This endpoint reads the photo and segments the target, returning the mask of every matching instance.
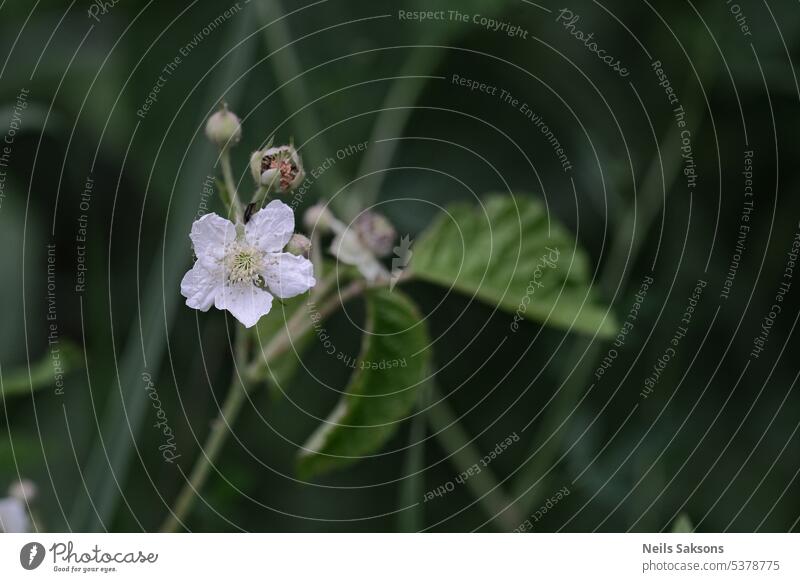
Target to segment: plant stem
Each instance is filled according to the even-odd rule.
[[[254,359],[246,370],[246,377],[254,379],[260,377],[264,367],[277,356],[281,354],[291,346],[292,336],[302,335],[311,329],[314,324],[307,310],[298,309],[288,321],[281,334],[277,335],[264,349],[259,357]],[[316,311],[320,317],[316,321],[324,320],[348,301],[361,293],[366,289],[365,281],[359,280],[351,283],[340,293],[331,297]],[[326,285],[327,281],[323,281],[322,286]]]
[[[230,388],[219,414],[215,420],[200,455],[196,461],[189,478],[179,494],[173,509],[161,528],[161,532],[175,532],[187,516],[207,479],[211,468],[227,439],[249,391],[258,380],[263,367],[280,355],[290,347],[292,334],[302,335],[311,329],[313,322],[306,310],[300,309],[290,319],[280,334],[276,335],[258,356],[248,363],[248,333],[243,329],[237,329],[235,341],[235,363]],[[321,319],[324,319],[341,307],[344,303],[362,293],[366,288],[365,282],[360,280],[350,284],[340,293],[328,299],[318,310]],[[323,294],[331,284],[327,281],[322,281]]]
[[[449,407],[436,388],[435,383],[431,381],[429,390],[431,399],[437,403],[427,411],[427,418],[439,444],[447,451],[449,459],[457,471],[478,465],[482,457],[482,453],[478,449],[473,440],[462,427],[456,415]],[[518,527],[524,521],[524,516],[507,496],[490,468],[484,466],[481,471],[467,481],[467,485],[488,516],[502,531],[509,532]]]
[[[237,327],[235,341],[235,362],[230,386],[225,400],[218,416],[213,423],[205,444],[198,459],[195,463],[189,479],[182,489],[177,499],[173,510],[162,526],[161,532],[175,532],[185,519],[208,476],[211,467],[218,455],[230,432],[230,428],[238,415],[248,391],[248,387],[240,374],[240,368],[244,365],[247,354],[247,331]]]
[[[226,146],[220,153],[220,163],[225,185],[231,199],[230,202],[231,206],[230,210],[232,214],[238,218],[242,216],[243,211],[242,209],[233,175],[229,150]]]

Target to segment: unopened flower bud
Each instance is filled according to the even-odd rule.
[[[280,172],[278,169],[268,169],[261,174],[260,179],[260,184],[271,189],[278,190],[281,181]]]
[[[263,152],[261,150],[257,150],[251,153],[249,164],[251,175],[255,183],[259,185],[261,181],[261,160],[263,156]]]
[[[367,248],[380,258],[389,255],[392,251],[397,232],[391,223],[381,214],[371,211],[365,211],[356,218],[353,227]]]
[[[10,496],[21,501],[31,502],[36,498],[38,491],[37,487],[30,479],[22,479],[14,483],[10,486],[8,492]]]
[[[336,220],[331,211],[324,204],[317,204],[310,207],[305,211],[303,219],[304,225],[309,232],[316,230],[325,233],[331,230]]]
[[[237,144],[241,137],[241,124],[239,118],[233,113],[227,109],[227,105],[223,105],[221,109],[215,113],[208,119],[205,130],[206,135],[210,141],[222,149]]]
[[[294,234],[290,239],[286,247],[286,251],[294,255],[302,256],[308,258],[311,250],[311,241],[305,236],[301,234]]]
[[[269,186],[280,192],[286,192],[294,189],[302,183],[305,177],[300,156],[293,146],[284,145],[277,147],[272,147],[263,152],[260,167],[260,185]]]

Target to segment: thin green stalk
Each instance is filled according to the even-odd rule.
[[[130,327],[124,346],[116,359],[113,378],[86,376],[94,384],[114,384],[116,389],[110,389],[103,410],[95,410],[98,427],[83,471],[88,494],[75,496],[69,522],[76,531],[96,531],[110,527],[120,501],[127,505],[124,495],[131,455],[136,451],[136,445],[150,401],[142,389],[141,374],[148,370],[155,376],[162,364],[168,335],[163,330],[170,329],[180,300],[178,286],[189,254],[184,233],[179,240],[171,233],[188,232],[191,219],[197,212],[197,182],[189,180],[175,192],[175,198],[167,197],[169,183],[161,180],[157,171],[152,177],[157,186],[147,198],[171,200],[170,234],[158,254],[162,258],[153,262],[142,272],[146,263],[137,266],[137,277],[143,281],[138,322]],[[252,63],[253,43],[244,43],[236,52],[236,58],[214,67],[204,78],[209,82],[207,100],[218,99],[223,93],[232,104],[237,102],[242,85],[234,82]],[[204,144],[192,156],[175,160],[187,163],[181,174],[187,176],[204,176],[214,160],[211,147]],[[223,53],[247,36],[252,26],[251,20],[241,17],[220,42]],[[116,353],[121,347],[112,345]],[[164,289],[176,290],[164,294]]]
[[[242,407],[249,389],[240,373],[247,356],[247,331],[237,326],[235,342],[235,363],[230,387],[218,417],[214,422],[201,453],[201,457],[196,461],[188,481],[182,489],[176,501],[174,508],[162,526],[161,532],[175,532],[183,523],[207,479],[210,469],[227,439],[231,428]]]
[[[420,532],[425,526],[425,520],[424,505],[418,502],[424,497],[425,487],[425,441],[427,418],[426,409],[429,403],[429,390],[423,388],[420,392],[409,432],[408,445],[405,456],[403,473],[405,477],[400,485],[400,508],[407,508],[398,515],[398,530],[402,532]]]
[[[310,330],[314,323],[306,310],[298,309],[289,320],[284,328],[282,333],[275,337],[264,349],[259,357],[255,358],[246,369],[246,377],[251,378],[259,378],[270,361],[290,348],[292,344],[292,338],[302,335]],[[320,319],[324,320],[337,310],[345,303],[363,292],[367,288],[363,280],[353,282],[341,292],[329,298],[317,311]]]
[[[249,391],[258,381],[265,366],[290,348],[292,335],[301,335],[311,330],[313,322],[306,312],[301,309],[294,314],[283,329],[264,349],[259,356],[248,362],[248,352],[247,348],[248,334],[244,329],[236,329],[236,357],[232,380],[228,393],[218,416],[215,420],[200,455],[196,461],[189,478],[179,494],[173,509],[161,528],[161,532],[174,532],[182,524],[195,502],[208,477],[210,470],[227,439]],[[364,281],[355,281],[340,293],[328,299],[318,311],[322,319],[328,317],[346,302],[363,292],[366,288]]]
[[[243,211],[234,179],[230,157],[229,148],[225,147],[220,151],[220,163],[224,181],[227,190],[230,197],[230,209],[231,214],[238,218],[243,216]]]
[[[663,159],[663,168],[659,158],[654,158],[650,164],[641,188],[642,198],[637,207],[629,208],[611,244],[608,263],[599,281],[599,286],[605,293],[613,293],[614,287],[625,288],[631,272],[629,266],[636,263],[651,224],[661,210],[664,197],[680,174],[680,151],[674,144],[679,143],[679,131],[671,120],[669,129],[661,141],[660,153],[668,152]],[[569,374],[554,402],[552,411],[546,416],[533,441],[536,454],[520,472],[513,485],[512,490],[515,498],[524,511],[530,508],[541,495],[549,492],[548,479],[542,478],[551,465],[562,444],[554,433],[567,430],[568,423],[563,422],[565,417],[570,414],[587,385],[589,376],[597,359],[605,348],[605,344],[586,338],[581,338],[575,341],[570,357],[566,359]],[[685,102],[685,109],[689,112],[700,111],[687,119],[687,129],[694,134],[702,120],[705,109],[700,106],[700,97],[695,93],[689,93],[692,77],[684,85],[683,95],[689,94],[695,97]],[[697,59],[699,72],[709,71],[710,58],[707,54]],[[702,77],[710,86],[712,82],[707,74]],[[547,440],[540,444],[542,435],[549,435]],[[571,364],[577,360],[581,362],[576,368]],[[661,186],[662,172],[664,181],[663,190]],[[634,233],[639,234],[631,240]]]
[[[386,169],[393,158],[400,141],[392,138],[402,135],[404,129],[414,110],[414,106],[433,73],[442,61],[446,51],[422,47],[414,49],[405,62],[398,78],[393,81],[387,93],[373,127],[370,138],[371,145],[384,138],[392,139],[368,149],[356,175],[364,176],[375,172],[370,179],[370,189],[359,191],[357,196],[339,195],[333,202],[343,218],[349,220],[355,217],[362,209],[375,203],[386,175],[382,170]]]
[[[301,64],[294,47],[295,42],[289,29],[282,4],[279,0],[268,2],[259,2],[256,7],[264,30],[264,38],[267,46],[271,53],[269,61],[281,86],[280,94],[288,111],[290,115],[311,101],[304,80],[304,68]],[[314,165],[321,163],[334,148],[329,148],[320,130],[322,126],[310,107],[293,116],[293,123],[302,139],[307,140],[313,136],[317,136],[314,140],[301,143],[305,158],[310,159]],[[326,179],[330,181],[329,191],[338,191],[344,183],[338,168],[335,164],[330,170],[326,171]]]
[[[519,526],[523,521],[523,517],[504,492],[493,473],[488,467],[483,467],[479,464],[482,455],[459,423],[455,415],[437,391],[432,382],[430,388],[431,398],[438,403],[427,411],[427,417],[439,443],[449,454],[449,459],[456,470],[463,471],[475,465],[479,466],[481,471],[468,479],[466,484],[490,518],[492,518],[503,531],[511,531]]]

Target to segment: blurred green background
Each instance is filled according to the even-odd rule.
[[[445,204],[506,188],[545,200],[552,216],[568,226],[591,256],[597,293],[623,322],[644,277],[654,277],[636,326],[601,382],[593,374],[613,343],[526,323],[496,352],[513,318],[435,286],[415,282],[406,288],[426,313],[436,343],[437,389],[446,402],[400,427],[383,454],[304,484],[293,473],[297,448],[332,409],[337,397],[314,379],[345,387],[349,372],[313,342],[283,398],[262,387],[253,396],[187,524],[199,531],[509,531],[530,517],[563,486],[571,491],[533,524],[534,531],[667,531],[682,513],[702,531],[797,531],[800,502],[796,337],[797,307],[795,282],[758,358],[748,357],[784,274],[800,215],[797,133],[800,8],[796,3],[740,3],[751,34],[744,33],[727,3],[572,2],[577,27],[629,66],[630,77],[617,76],[556,20],[562,6],[518,0],[247,2],[68,3],[5,1],[0,8],[0,126],[11,128],[20,91],[30,91],[11,150],[1,207],[0,366],[4,393],[0,423],[0,489],[21,475],[37,482],[36,525],[44,530],[155,530],[168,511],[214,417],[230,378],[230,322],[218,310],[201,315],[185,307],[177,285],[192,260],[188,232],[202,202],[221,212],[217,200],[202,198],[203,182],[216,175],[214,150],[202,136],[206,118],[224,98],[243,120],[244,136],[233,157],[240,181],[248,183],[247,156],[272,136],[297,143],[310,170],[343,147],[369,141],[367,152],[336,161],[299,200],[298,211],[328,198],[343,215],[376,201],[401,233],[416,237]],[[504,89],[532,106],[557,136],[575,168],[567,175],[543,135],[513,107],[493,96],[452,84],[454,74]],[[688,191],[671,107],[650,64],[660,60],[688,115],[698,187]],[[709,282],[686,336],[650,398],[640,398],[644,380],[667,348],[698,278]],[[719,298],[740,233],[745,150],[753,150],[754,210],[729,299]],[[512,37],[474,22],[403,20],[397,10],[455,10],[520,25],[528,38]],[[448,482],[514,432],[521,435],[480,478],[423,504],[423,493]],[[177,439],[178,464],[164,463],[142,377],[150,373]],[[325,325],[342,350],[357,354],[362,306],[356,302]],[[60,395],[51,371],[55,344],[67,369]],[[85,252],[85,288],[77,292],[79,252]],[[160,77],[162,86],[148,111],[141,110]],[[52,269],[48,272],[48,245],[54,245]],[[78,237],[86,216],[85,250]]]

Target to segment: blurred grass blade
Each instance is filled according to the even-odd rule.
[[[257,6],[260,19],[260,26],[264,27],[264,38],[270,54],[270,62],[281,87],[280,92],[288,112],[299,135],[299,139],[295,140],[301,148],[307,167],[314,167],[328,158],[333,149],[329,148],[324,135],[321,131],[322,127],[311,108],[307,108],[295,116],[296,111],[309,103],[310,99],[303,76],[304,72],[294,47],[293,41],[280,0],[273,0],[269,2],[259,2]],[[330,179],[329,190],[336,193],[345,183],[335,165],[326,171],[326,179]],[[297,10],[313,10],[312,6]]]
[[[370,207],[376,202],[387,172],[379,171],[387,168],[401,142],[394,138],[401,135],[414,110],[414,106],[429,80],[428,76],[432,74],[443,60],[446,51],[420,47],[409,56],[400,73],[400,77],[393,81],[378,114],[371,133],[370,142],[371,146],[367,151],[357,173],[358,178],[377,171],[370,179],[370,187],[362,191],[345,192],[335,198],[333,203],[343,218],[350,220],[354,218],[362,208]],[[382,139],[389,139],[381,144],[375,143]]]
[[[433,385],[431,388],[431,399],[437,403],[429,410],[427,415],[432,429],[436,432],[436,439],[448,454],[450,462],[456,472],[464,471],[479,463],[483,456],[459,422],[456,416]],[[509,532],[518,527],[524,521],[517,508],[506,495],[489,466],[481,467],[481,471],[465,481],[472,494],[489,518],[494,520],[501,530]]]
[[[0,391],[3,395],[0,399],[0,405],[7,398],[17,396],[29,395],[34,391],[51,386],[56,385],[57,375],[63,377],[70,372],[83,367],[83,357],[79,348],[67,340],[60,340],[57,354],[58,372],[54,369],[55,356],[48,350],[45,356],[30,368],[19,369],[0,375]]]
[[[683,513],[678,517],[673,524],[671,531],[673,533],[694,533],[694,526],[691,520],[687,514]]]
[[[640,190],[638,203],[628,210],[611,244],[608,261],[598,284],[609,295],[614,294],[614,287],[624,289],[631,272],[629,266],[636,263],[653,220],[658,216],[667,195],[680,175],[681,163],[680,132],[670,119],[670,123],[658,146],[662,157],[657,153],[650,162]],[[564,369],[565,380],[544,419],[534,436],[531,447],[532,451],[538,451],[519,471],[513,487],[514,496],[519,498],[523,510],[533,507],[544,491],[542,479],[537,486],[532,486],[550,467],[561,447],[560,435],[567,434],[571,423],[563,422],[585,390],[596,361],[607,345],[585,338],[579,338],[575,342],[570,355],[564,361],[569,363]],[[693,113],[687,120],[686,129],[694,135],[707,111],[702,105],[699,91],[691,91],[691,75],[684,84],[681,94],[686,96],[683,109]],[[705,82],[709,91],[715,80],[715,70],[711,66],[713,57],[705,45],[697,58],[697,73]],[[547,441],[540,444],[543,435],[548,435]],[[574,367],[575,360],[581,363]]]
[[[119,392],[111,390],[102,421],[102,435],[104,442],[96,442],[90,455],[85,473],[87,489],[92,498],[81,496],[76,499],[71,516],[72,527],[79,531],[96,531],[108,526],[113,518],[128,471],[128,466],[147,405],[146,391],[142,390],[141,375],[145,370],[142,358],[142,347],[146,350],[147,368],[154,376],[161,366],[166,339],[166,327],[174,316],[180,298],[179,281],[189,261],[188,244],[165,245],[163,261],[154,261],[142,287],[143,291],[141,320],[142,338],[136,325],[132,328],[120,359],[119,376]],[[209,85],[208,102],[217,101],[223,94],[230,103],[235,103],[242,90],[242,83],[233,83],[252,63],[253,42],[240,45],[236,50],[235,58],[228,54],[228,62],[220,65]],[[191,182],[174,196],[172,212],[176,217],[176,225],[181,225],[196,214],[196,182]],[[210,145],[203,142],[198,154],[189,159],[185,171],[188,176],[203,176],[214,163],[215,153]],[[236,25],[221,43],[222,55],[234,46],[249,33],[253,24],[252,19],[243,16],[236,19]],[[188,222],[185,233],[188,238]]]
[[[423,388],[419,396],[418,409],[411,423],[405,460],[403,470],[404,478],[399,487],[400,493],[399,508],[407,508],[398,515],[398,532],[419,532],[425,527],[424,504],[419,501],[424,498],[425,488],[425,481],[424,474],[425,464],[426,406],[429,400],[429,390]]]

